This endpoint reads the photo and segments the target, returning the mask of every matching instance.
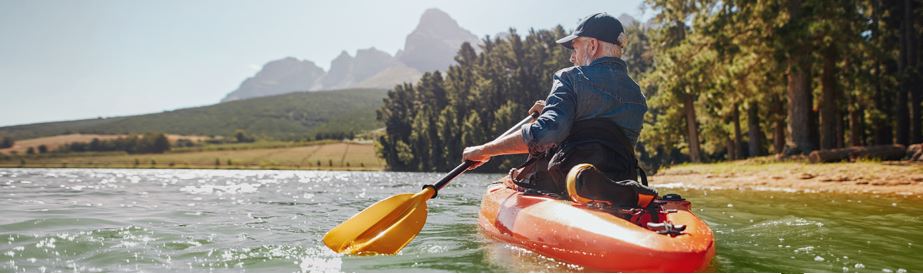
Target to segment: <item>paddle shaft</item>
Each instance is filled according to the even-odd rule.
[[[419,233],[426,221],[426,202],[433,197],[450,181],[465,171],[476,162],[465,161],[434,185],[426,185],[423,190],[415,194],[403,194],[395,195],[372,205],[330,230],[324,237],[323,241],[326,246],[338,253],[358,254],[363,253],[396,254],[405,246]],[[500,136],[506,136],[521,128],[530,118],[528,117]]]
[[[456,167],[439,181],[433,185],[430,185],[435,189],[438,194],[439,189],[440,190],[452,180],[459,175],[467,170],[471,165],[475,164],[475,161],[466,161]],[[499,138],[506,136],[520,129],[537,115],[533,115],[525,118],[498,137]],[[427,185],[426,187],[431,186]],[[434,197],[436,196],[434,193]]]

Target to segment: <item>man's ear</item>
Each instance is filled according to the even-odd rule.
[[[590,39],[591,49],[593,49],[589,52],[587,53],[592,57],[596,57],[598,54],[600,50],[600,41],[597,39]]]

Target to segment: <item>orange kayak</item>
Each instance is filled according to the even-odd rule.
[[[544,196],[525,195],[500,184],[489,185],[482,201],[479,217],[479,227],[489,237],[526,248],[545,256],[586,267],[590,270],[610,272],[692,272],[705,270],[715,254],[714,236],[707,224],[690,212],[689,203],[685,200],[664,202],[658,210],[659,217],[653,221],[668,225],[669,230],[655,231],[634,222],[649,223],[651,217],[641,220],[636,218],[624,219],[604,211],[591,209],[563,200],[554,199]],[[680,233],[674,226],[686,226]],[[648,212],[634,216],[648,216]]]

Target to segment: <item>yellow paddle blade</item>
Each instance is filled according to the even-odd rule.
[[[326,246],[337,253],[358,254],[394,254],[398,252],[405,246],[417,235],[424,225],[427,217],[427,209],[426,202],[432,197],[434,190],[428,187],[415,194],[398,194],[376,203],[348,219],[327,232],[323,239]]]

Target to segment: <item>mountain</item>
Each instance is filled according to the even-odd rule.
[[[399,62],[398,64],[391,66],[360,82],[354,85],[356,88],[381,88],[388,89],[392,88],[397,84],[406,82],[415,83],[422,77],[422,73]]]
[[[347,52],[343,51],[340,55],[331,62],[331,69],[321,80],[322,87],[325,89],[335,89],[355,87],[360,83],[390,68],[405,67],[396,59],[388,53],[373,48],[358,50],[355,57],[350,56]],[[389,88],[393,87],[397,82],[389,81],[379,86],[369,86],[367,87]],[[414,70],[412,74],[422,74]]]
[[[624,28],[627,28],[632,25],[640,23],[639,22],[639,21],[630,15],[624,13],[620,15],[617,18],[622,24]]]
[[[446,13],[437,9],[428,9],[423,14],[417,26],[406,38],[404,48],[396,54],[397,58],[409,66],[423,72],[438,70],[445,71],[454,61],[454,57],[463,42],[468,42],[474,45],[478,45],[478,37],[462,27]]]
[[[256,136],[280,140],[295,140],[311,138],[320,133],[358,133],[382,127],[382,123],[377,121],[375,111],[381,107],[382,101],[386,96],[386,89],[351,89],[316,92],[298,92],[281,95],[239,100],[207,106],[182,109],[151,114],[131,116],[45,123],[4,127],[0,127],[0,135],[9,136],[18,140],[74,133],[99,134],[120,134],[154,132],[187,135],[206,135],[231,136],[237,128]]]
[[[324,75],[323,69],[317,66],[313,62],[305,60],[303,61],[292,57],[288,57],[283,59],[271,61],[264,65],[260,71],[254,76],[243,81],[239,88],[233,91],[224,98],[222,102],[262,96],[268,96],[282,94],[294,91],[304,91],[311,90],[318,84],[318,80]]]
[[[238,89],[227,95],[222,102],[280,94],[289,92],[355,88],[380,88],[387,89],[404,82],[416,82],[426,72],[437,70],[445,71],[454,62],[454,58],[462,43],[467,42],[476,45],[479,41],[475,35],[462,27],[446,13],[437,9],[428,9],[423,14],[417,26],[406,38],[404,48],[394,56],[373,47],[357,50],[356,55],[352,56],[344,50],[330,63],[330,70],[325,72],[309,61],[289,57],[267,63],[256,75],[245,80]]]

